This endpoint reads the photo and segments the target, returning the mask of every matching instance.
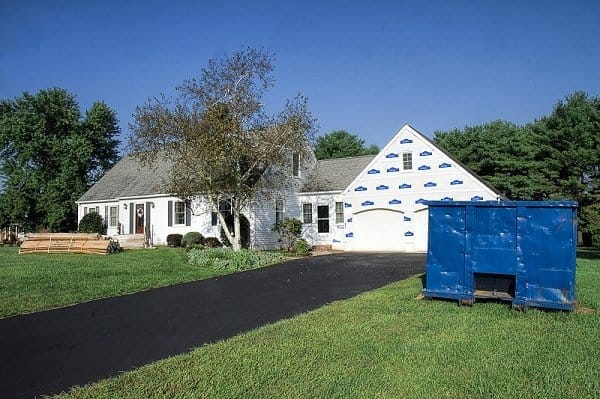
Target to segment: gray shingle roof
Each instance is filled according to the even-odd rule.
[[[341,191],[348,187],[351,183],[370,162],[374,159],[376,155],[366,155],[361,156],[333,159],[318,160],[313,171],[303,186],[301,190],[303,192],[334,191]]]
[[[163,159],[156,162],[152,168],[143,165],[131,156],[125,156],[79,199],[79,201],[94,201],[109,200],[117,198],[158,194],[165,193],[161,188],[162,179],[170,172],[170,162]]]

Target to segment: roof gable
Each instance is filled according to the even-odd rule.
[[[376,191],[383,183],[394,190],[403,189],[404,194],[412,189],[416,192],[418,188],[438,188],[442,190],[458,190],[461,184],[469,185],[471,190],[475,189],[486,193],[486,199],[495,199],[502,196],[496,190],[487,184],[472,171],[443,149],[406,123],[383,148],[356,176],[344,190],[348,195],[359,191],[363,194],[368,191]],[[412,158],[412,168],[404,171],[403,162],[403,153],[410,153]]]

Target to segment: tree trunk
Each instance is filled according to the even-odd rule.
[[[240,216],[240,212],[237,208],[233,208],[235,209],[232,209],[234,218],[234,235],[232,243],[232,247],[234,251],[239,251],[241,248],[241,237]]]

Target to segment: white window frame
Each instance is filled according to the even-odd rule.
[[[284,216],[284,203],[283,199],[276,199],[275,202],[275,223],[278,224],[283,222]]]
[[[322,205],[317,205],[317,232],[320,234],[329,234],[331,231],[330,214],[329,216],[330,210],[330,206],[327,204],[320,204]],[[325,217],[320,217],[318,211],[320,207],[327,207],[327,216]],[[320,231],[320,223],[318,223],[322,221],[327,221],[327,231]]]
[[[109,227],[116,227],[118,223],[118,206],[110,206],[109,209]],[[114,210],[114,215],[113,213]]]
[[[302,206],[302,213],[303,217],[302,218],[303,224],[312,224],[313,222],[313,210],[312,203],[303,203]]]
[[[335,223],[338,224],[343,224],[344,222],[344,203],[342,202],[335,202]]]
[[[404,152],[402,155],[403,166],[403,170],[412,170],[413,168],[413,161],[412,152]],[[408,162],[409,167],[406,167],[407,165]]]
[[[173,225],[176,225],[181,226],[186,224],[186,206],[184,201],[175,201],[173,204]],[[179,223],[178,216],[179,214],[181,218],[181,223]],[[182,208],[180,209],[177,208]]]

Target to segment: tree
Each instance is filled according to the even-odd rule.
[[[3,224],[20,224],[27,230],[46,229],[52,231],[71,231],[77,229],[77,214],[75,202],[102,174],[116,162],[119,130],[115,114],[103,103],[94,103],[83,120],[74,96],[60,88],[51,88],[32,95],[26,93],[14,100],[0,100],[0,175],[3,179],[3,188],[0,197],[0,212]]]
[[[505,121],[495,121],[486,124],[443,132],[437,130],[434,134],[434,141],[453,155],[508,198],[516,200],[540,200],[548,197],[553,188],[548,176],[547,161],[544,157],[548,147],[542,145],[543,140],[528,127],[519,126]]]
[[[365,148],[365,141],[357,136],[350,133],[344,130],[337,130],[317,138],[314,152],[317,159],[329,159],[363,155],[376,154],[379,152],[379,148],[375,144]]]
[[[464,163],[510,199],[534,199],[538,200],[559,199],[577,200],[579,207],[579,227],[586,245],[600,242],[600,147],[600,99],[581,92],[576,92],[556,104],[551,114],[524,126],[517,126],[508,122],[499,121],[447,132],[435,132],[434,140]]]
[[[273,86],[273,56],[261,49],[245,48],[221,59],[210,60],[197,79],[186,80],[178,87],[174,99],[163,95],[150,99],[135,111],[130,146],[134,155],[145,164],[153,165],[158,156],[165,158],[173,164],[170,176],[164,181],[166,190],[192,204],[206,200],[219,219],[226,235],[234,250],[241,249],[240,215],[258,198],[275,198],[298,181],[290,179],[292,159],[311,159],[310,144],[314,128],[314,119],[308,110],[306,99],[300,95],[285,104],[284,109],[276,115],[267,115],[262,99],[267,89]],[[218,203],[224,200],[228,201],[234,221],[232,230],[228,225]]]
[[[549,150],[546,155],[549,161],[548,169],[552,171],[551,182],[554,190],[549,197],[559,199],[565,198],[578,201],[579,207],[579,221],[580,229],[584,234],[584,245],[591,245],[600,243],[600,178],[600,97],[589,97],[585,92],[575,92],[564,100],[557,102],[551,114],[544,117],[532,124],[532,129],[539,135],[545,137],[545,142]]]

